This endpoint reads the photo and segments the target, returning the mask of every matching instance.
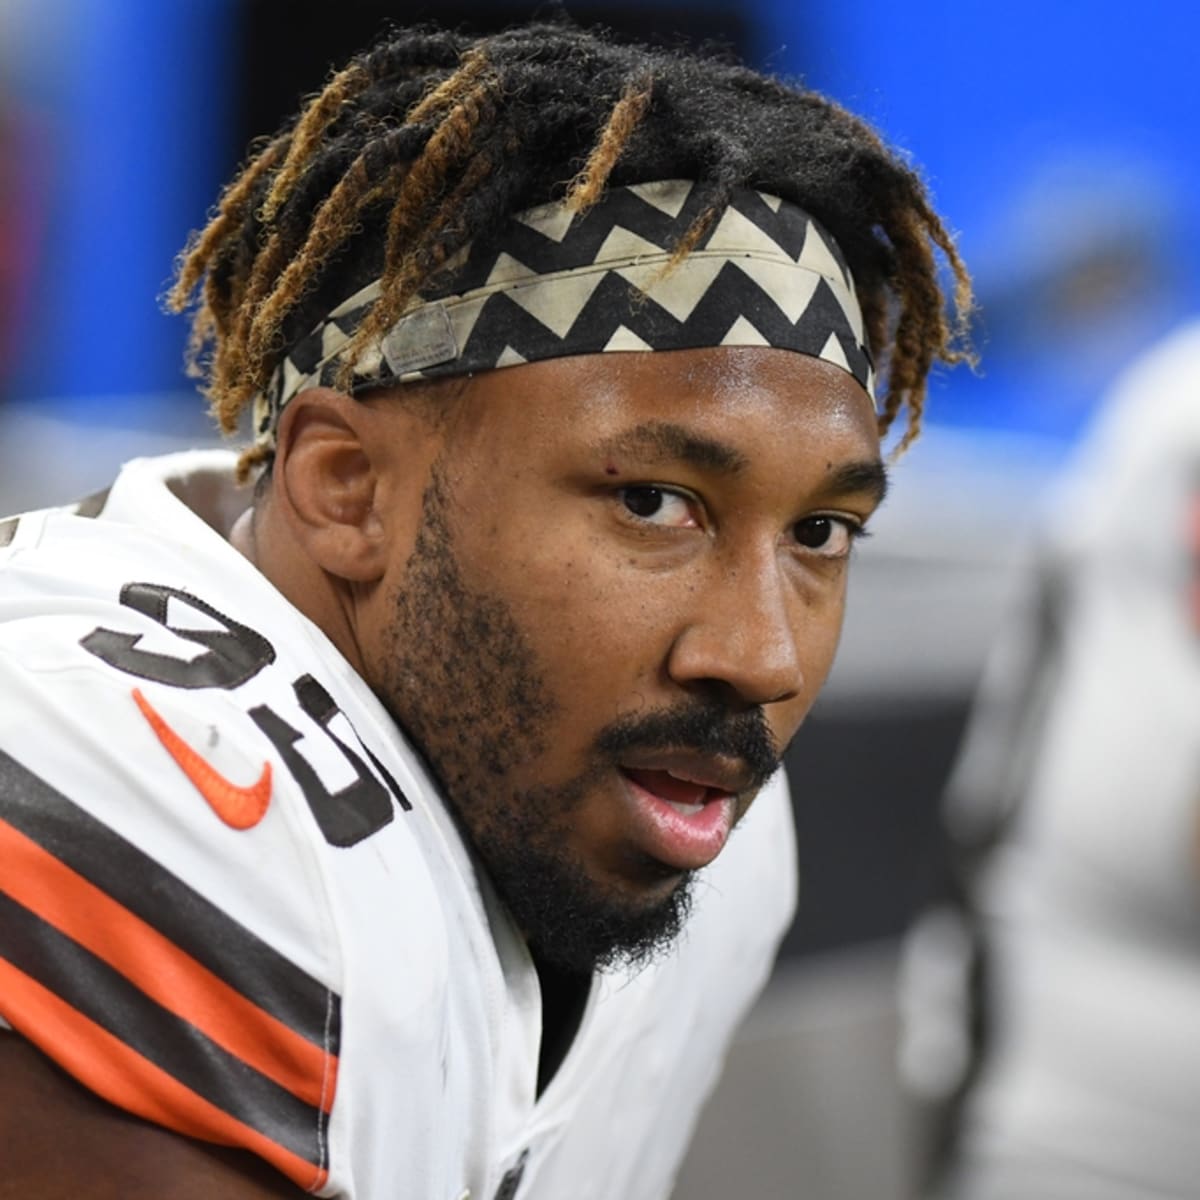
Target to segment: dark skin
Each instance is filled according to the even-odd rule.
[[[719,691],[734,709],[760,705],[780,748],[793,736],[828,673],[842,622],[850,533],[870,516],[882,496],[883,478],[872,402],[848,374],[818,360],[775,349],[743,348],[553,360],[481,375],[436,419],[425,406],[382,395],[360,402],[321,388],[303,393],[285,410],[269,495],[229,534],[233,544],[330,637],[357,671],[382,694],[393,690],[387,674],[395,603],[420,526],[425,492],[436,470],[447,479],[456,556],[471,583],[503,602],[535,648],[554,701],[546,750],[519,768],[514,788],[577,776],[597,731],[629,705],[665,706],[694,691]],[[237,1200],[303,1194],[281,1175],[247,1153],[194,1142],[127,1115],[83,1090],[19,1037],[0,1035],[0,1199],[227,1197]],[[595,887],[631,906],[649,902],[677,881],[660,870],[647,879],[639,864],[661,849],[637,817],[625,777],[616,767],[593,781],[575,809],[564,847]],[[755,798],[730,776],[738,817]],[[483,808],[462,814],[469,833],[492,815]],[[402,689],[390,697],[407,724]],[[587,688],[561,683],[585,675]]]
[[[0,1163],[0,1200],[135,1200],[139,1197],[169,1197],[173,1200],[210,1200],[214,1197],[247,1200],[304,1196],[284,1176],[248,1152],[219,1147],[179,1136],[126,1114],[86,1091],[22,1038],[0,1032]]]

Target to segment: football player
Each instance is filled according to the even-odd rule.
[[[794,904],[792,814],[778,762],[828,674],[840,628],[851,548],[885,493],[880,437],[905,413],[899,449],[917,436],[929,367],[967,355],[938,283],[937,259],[949,261],[961,321],[971,304],[967,273],[915,174],[870,128],[821,97],[728,63],[628,46],[562,24],[474,39],[438,30],[399,31],[352,62],[279,134],[259,147],[183,258],[172,306],[195,304],[194,359],[222,428],[252,420],[250,447],[131,463],[105,495],[0,523],[0,1010],[0,1157],[12,1195],[423,1198],[660,1198],[666,1194],[732,1032],[765,979]]]

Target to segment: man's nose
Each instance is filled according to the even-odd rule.
[[[695,593],[695,602],[671,646],[667,667],[672,680],[684,686],[719,684],[746,705],[760,705],[793,699],[803,691],[804,677],[799,635],[804,603],[775,560],[747,569],[713,571],[717,577]]]

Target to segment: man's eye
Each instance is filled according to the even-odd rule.
[[[793,529],[798,544],[825,557],[838,558],[848,555],[854,540],[866,532],[860,526],[846,519],[833,516],[813,516],[797,522]]]
[[[681,526],[694,524],[690,501],[688,497],[676,491],[653,485],[635,485],[621,488],[618,492],[619,499],[627,511],[640,520],[658,525]]]

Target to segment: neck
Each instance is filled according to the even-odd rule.
[[[365,676],[363,659],[350,615],[353,605],[343,582],[332,578],[296,547],[288,547],[287,531],[269,504],[251,507],[238,518],[228,536],[229,543],[253,564],[292,605],[312,621],[325,633],[360,676]]]

